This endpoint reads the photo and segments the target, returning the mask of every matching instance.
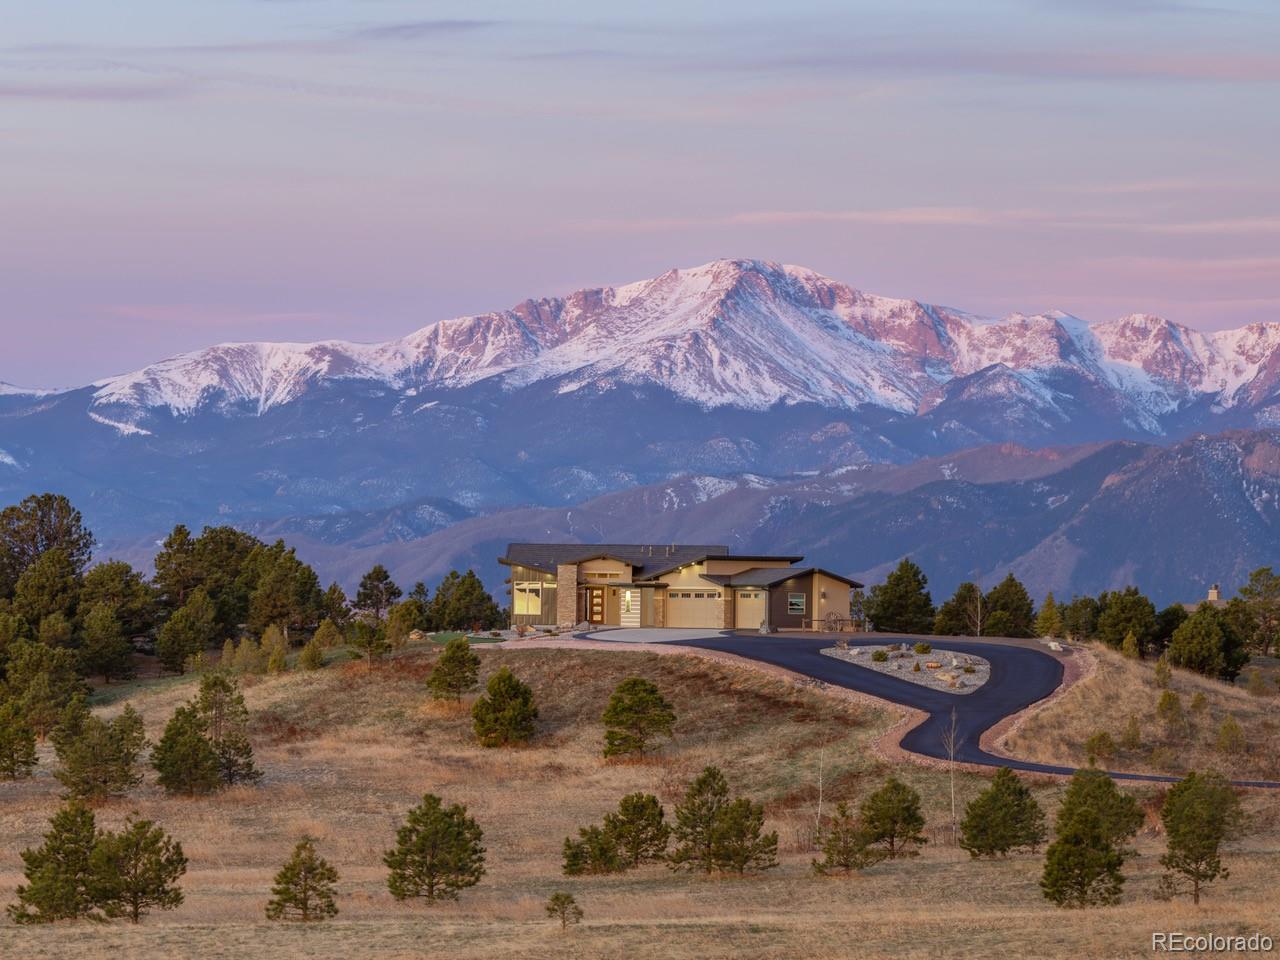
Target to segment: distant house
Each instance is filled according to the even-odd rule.
[[[513,624],[570,626],[585,622],[594,625],[757,629],[763,624],[773,628],[802,628],[824,620],[830,612],[848,619],[850,592],[861,583],[819,568],[800,566],[803,556],[731,554],[724,545],[685,545],[511,543],[499,561],[510,568],[510,606]]]
[[[1227,606],[1227,601],[1222,599],[1220,585],[1216,583],[1209,588],[1205,599],[1192,603],[1182,603],[1181,606],[1189,612],[1193,612],[1201,606],[1207,604],[1212,607],[1221,608]]]

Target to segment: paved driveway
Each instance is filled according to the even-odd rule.
[[[762,636],[713,631],[604,631],[592,636],[603,640],[623,639],[618,633],[649,633],[645,642],[676,642],[684,646],[721,651],[780,667],[837,686],[865,693],[927,712],[927,719],[904,736],[902,748],[921,755],[944,760],[948,757],[941,738],[954,708],[958,734],[963,740],[955,756],[958,761],[1038,773],[1071,774],[1074,768],[1000,757],[980,749],[980,736],[1001,720],[1050,695],[1062,683],[1063,664],[1031,644],[955,640],[937,644],[938,648],[982,657],[991,664],[990,680],[977,690],[963,695],[932,689],[819,653],[834,644],[833,638],[780,634]],[[876,646],[897,641],[912,642],[912,638],[885,636],[881,638],[850,640],[852,646]],[[1174,782],[1181,778],[1111,772],[1116,779]],[[1241,786],[1280,787],[1270,781],[1236,781]],[[675,633],[687,633],[689,637],[666,636]]]

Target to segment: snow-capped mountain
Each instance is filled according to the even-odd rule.
[[[763,410],[778,404],[813,404],[853,410],[874,407],[904,415],[932,410],[945,395],[946,384],[998,365],[1016,373],[989,383],[996,396],[1012,391],[1060,416],[1072,399],[1059,382],[1064,373],[1083,377],[1109,397],[1119,415],[1139,431],[1162,434],[1161,419],[1202,398],[1224,409],[1269,399],[1280,376],[1280,324],[1256,324],[1240,330],[1204,333],[1144,314],[1092,325],[1060,312],[993,320],[942,307],[864,293],[803,268],[749,260],[722,260],[623,286],[583,290],[562,298],[531,300],[507,311],[438,322],[396,341],[369,345],[335,341],[307,344],[227,344],[189,353],[96,384],[91,407],[126,407],[125,423],[157,408],[183,418],[207,408],[256,414],[297,401],[320,381],[364,381],[400,391],[464,387],[493,378],[509,390],[553,380],[558,392],[652,384],[703,407]]]
[[[880,464],[904,464],[986,444],[1012,442],[1031,448],[1116,440],[1173,443],[1195,433],[1280,426],[1280,323],[1207,334],[1143,314],[1095,324],[1058,312],[993,320],[948,308],[867,294],[800,267],[728,259],[634,283],[523,303],[498,313],[442,321],[388,343],[228,344],[197,351],[74,390],[33,392],[0,386],[0,505],[42,490],[62,491],[78,503],[109,551],[152,542],[175,524],[233,523],[264,531],[297,531],[336,551],[369,538],[390,543],[443,534],[454,524],[518,506],[566,507],[646,485],[682,501],[715,493],[722,478],[756,476],[762,484]],[[636,510],[651,511],[658,501],[632,501]]]

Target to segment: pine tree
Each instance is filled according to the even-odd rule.
[[[346,624],[350,617],[350,610],[345,593],[337,582],[332,582],[322,596],[321,605],[324,616],[337,630]]]
[[[1103,771],[1091,767],[1077,770],[1070,780],[1057,816],[1055,832],[1060,836],[1073,817],[1083,810],[1088,810],[1097,818],[1098,827],[1107,843],[1118,848],[1135,835],[1143,821],[1142,813],[1134,798],[1120,791],[1113,780]],[[1129,852],[1121,849],[1121,855],[1127,856]]]
[[[515,677],[508,668],[504,667],[490,677],[486,689],[486,694],[477,699],[472,709],[473,727],[479,742],[485,747],[497,747],[526,742],[533,736],[538,712],[531,689]]]
[[[351,645],[362,653],[366,660],[368,670],[372,671],[374,663],[380,660],[389,649],[389,644],[386,639],[385,627],[381,623],[359,619],[355,621]]]
[[[1157,687],[1161,689],[1167,689],[1171,680],[1171,670],[1167,654],[1160,656],[1155,665],[1154,672],[1154,677]]]
[[[343,644],[345,640],[339,628],[333,619],[327,618],[322,621],[313,637],[313,639],[321,649],[330,649]]]
[[[186,705],[177,708],[151,755],[152,765],[157,770],[159,783],[169,792],[190,795],[207,794],[215,791],[223,785],[219,757],[205,734],[204,724],[194,706]]]
[[[261,778],[261,773],[255,769],[252,747],[248,737],[249,714],[237,682],[231,674],[221,671],[204,675],[194,706],[201,722],[203,731],[218,758],[221,779],[227,784],[255,782]]]
[[[624,867],[634,867],[644,862],[661,860],[665,855],[671,831],[665,820],[665,813],[656,796],[643,793],[632,793],[623,797],[616,812],[604,816],[603,829],[612,839],[617,849],[620,861]]]
[[[1033,602],[1023,584],[1011,572],[985,596],[985,605],[989,618],[987,634],[1017,637],[1031,637],[1035,631],[1035,614]]]
[[[1253,648],[1263,656],[1270,655],[1273,646],[1280,646],[1280,578],[1270,566],[1258,568],[1251,572],[1247,584],[1238,590],[1239,599],[1247,608],[1254,625],[1251,637]]]
[[[276,875],[272,889],[272,897],[264,909],[269,920],[296,920],[302,922],[321,921],[335,916],[339,911],[335,903],[335,887],[339,874],[326,860],[317,854],[314,839],[305,835],[295,847],[291,856]]]
[[[242,637],[237,647],[233,662],[233,668],[236,673],[248,675],[260,674],[266,671],[266,656],[257,641],[252,637],[247,635]]]
[[[929,633],[933,628],[935,612],[927,587],[928,579],[920,568],[908,558],[904,558],[895,570],[888,575],[885,583],[873,586],[868,599],[868,614],[878,632]]]
[[[565,892],[555,892],[549,899],[545,907],[547,914],[560,922],[562,931],[566,930],[569,925],[580,923],[585,913],[578,905],[573,896]]]
[[[1124,880],[1121,870],[1124,857],[1109,838],[1097,813],[1087,808],[1079,811],[1065,823],[1060,820],[1057,837],[1048,849],[1041,884],[1043,896],[1060,906],[1070,908],[1115,904],[1119,901]]]
[[[20,504],[6,507],[0,512],[0,597],[9,597],[22,573],[48,551],[57,549],[68,557],[75,575],[79,576],[88,564],[94,543],[93,534],[84,527],[82,517],[65,496],[49,493],[27,496]]]
[[[1049,592],[1036,618],[1036,634],[1041,637],[1062,638],[1064,629],[1061,612],[1052,592]]]
[[[672,836],[676,845],[668,859],[673,868],[685,868],[710,873],[716,869],[716,840],[724,809],[729,804],[729,789],[726,779],[718,768],[709,765],[689,787],[682,802],[676,806]]]
[[[39,627],[37,632],[39,643],[49,647],[64,647],[69,648],[74,646],[74,629],[70,618],[61,612],[56,612],[43,617],[39,622]]]
[[[157,655],[165,667],[175,673],[183,672],[188,658],[202,651],[216,640],[218,629],[216,608],[203,588],[195,588],[187,600],[170,618],[160,630],[156,644]]]
[[[962,838],[959,845],[974,858],[1004,856],[1016,848],[1035,849],[1044,842],[1047,833],[1044,813],[1024,783],[1009,768],[1000,768],[992,780],[990,787],[968,804],[961,826]]]
[[[100,602],[89,609],[82,626],[80,655],[82,668],[90,675],[101,675],[106,682],[131,677],[134,672],[132,661],[133,648],[113,610],[108,604]]]
[[[1131,630],[1126,633],[1121,646],[1121,653],[1126,657],[1133,659],[1141,659],[1141,652],[1137,637],[1134,632]]]
[[[394,582],[385,568],[380,563],[365,574],[359,584],[354,606],[358,610],[370,613],[376,623],[381,624],[389,607],[402,596],[402,590]]]
[[[1228,756],[1235,756],[1244,752],[1246,748],[1246,743],[1243,731],[1240,725],[1232,715],[1228,714],[1222,721],[1217,732],[1216,741],[1217,750],[1221,753]]]
[[[1136,715],[1130,714],[1120,738],[1119,744],[1122,749],[1132,751],[1139,749],[1141,745],[1141,727]]]
[[[1204,603],[1173,633],[1166,655],[1170,664],[1229,681],[1233,681],[1250,658],[1244,648],[1244,641],[1221,611]]]
[[[484,835],[474,820],[467,815],[465,806],[457,804],[445,807],[439,797],[427,793],[419,805],[409,811],[405,824],[398,829],[395,848],[386,852],[384,862],[389,869],[388,887],[394,899],[423,898],[430,905],[440,899],[456,899],[459,891],[478,883],[484,874],[485,849],[480,845]]]
[[[1171,788],[1165,799],[1161,814],[1167,840],[1167,852],[1159,859],[1166,872],[1161,883],[1161,892],[1166,898],[1189,892],[1195,904],[1199,904],[1203,886],[1229,876],[1229,870],[1221,863],[1220,850],[1222,843],[1234,837],[1243,823],[1240,802],[1230,784],[1217,773],[1199,774],[1192,772]]]
[[[39,848],[24,850],[21,855],[27,883],[16,888],[18,902],[8,907],[9,916],[18,924],[45,923],[92,916],[95,908],[93,893],[94,880],[91,859],[98,836],[93,813],[79,801],[72,800],[51,818],[49,831],[44,835],[44,842]]]
[[[124,561],[110,560],[96,564],[85,572],[80,588],[77,603],[78,615],[83,619],[97,604],[105,604],[118,621],[126,638],[151,633],[156,623],[157,609],[155,592],[141,574]]]
[[[464,636],[455,636],[448,641],[427,680],[427,685],[435,699],[459,700],[464,693],[474,688],[477,684],[480,657],[472,651],[469,643]]]
[[[55,548],[44,551],[19,576],[15,585],[11,601],[13,611],[30,623],[37,624],[50,617],[60,617],[68,624],[73,616],[80,585],[79,574],[70,556],[61,549]]]
[[[287,671],[287,649],[282,633],[278,640],[274,640],[270,646],[263,645],[267,653],[266,671],[270,674],[279,674]]]
[[[304,646],[299,656],[298,664],[306,671],[321,669],[325,663],[324,649],[315,634]]]
[[[386,626],[387,640],[393,649],[401,649],[407,645],[411,633],[415,630],[422,630],[427,621],[426,607],[417,599],[411,597],[392,606],[389,611]]]
[[[54,774],[70,797],[91,802],[99,802],[123,795],[143,779],[137,765],[146,743],[141,717],[130,704],[119,715],[108,722],[86,713],[81,717],[74,706],[68,710],[75,717],[55,732],[55,748],[61,766]]]
[[[740,796],[732,800],[723,809],[716,834],[713,854],[718,869],[739,874],[778,867],[777,856],[778,836],[776,832],[763,833],[764,805]]]
[[[235,669],[236,645],[234,638],[228,637],[224,642],[221,654],[217,665],[219,669],[223,670],[230,671]]]
[[[180,844],[152,821],[137,818],[135,813],[129,817],[119,833],[105,831],[100,835],[90,859],[94,901],[108,917],[126,917],[136,925],[150,909],[172,910],[181,905],[185,897],[177,883],[187,869],[187,860]]]
[[[616,838],[604,828],[594,825],[578,829],[579,839],[566,838],[563,847],[563,871],[565,875],[604,874],[619,872],[625,869]]]
[[[160,551],[154,559],[156,574],[154,581],[164,603],[170,610],[175,611],[183,606],[191,592],[199,586],[202,578],[195,555],[196,546],[188,528],[179,523],[163,543]]]
[[[439,584],[428,609],[429,619],[436,629],[447,630],[462,630],[495,628],[505,625],[502,611],[485,590],[482,583],[471,569],[462,574],[453,569]]]
[[[1184,714],[1180,698],[1173,690],[1165,690],[1157,701],[1156,713],[1162,724],[1169,730],[1177,730],[1184,724]]]
[[[870,866],[882,859],[882,855],[869,847],[866,832],[846,802],[840,801],[836,806],[835,813],[823,828],[820,835],[820,848],[823,853],[823,860],[813,860],[813,869],[818,873],[826,875],[840,870],[847,875]]]
[[[964,582],[959,585],[952,597],[939,607],[934,622],[933,633],[940,635],[982,635],[986,618],[985,601],[979,587],[971,582]]]
[[[644,753],[656,736],[670,737],[676,718],[673,708],[651,681],[638,677],[630,677],[622,681],[614,691],[601,719],[606,727],[603,755],[607,757]]]
[[[880,789],[869,795],[861,804],[860,815],[870,845],[882,844],[888,859],[915,856],[919,852],[912,848],[927,842],[922,833],[925,823],[920,807],[920,796],[915,790],[891,776]]]
[[[1156,635],[1157,621],[1154,605],[1135,587],[1130,586],[1122,590],[1103,594],[1099,601],[1100,611],[1097,622],[1097,637],[1113,649],[1120,649],[1127,634],[1132,632],[1137,639],[1140,651],[1147,651]]]
[[[4,692],[12,699],[17,701],[28,722],[42,741],[59,719],[63,709],[77,694],[87,694],[88,687],[77,673],[77,658],[72,650],[50,648],[37,642],[19,640],[10,644],[5,674]]]
[[[14,700],[0,701],[0,780],[15,780],[29,777],[37,764],[36,742],[35,731],[27,720],[18,702]]]

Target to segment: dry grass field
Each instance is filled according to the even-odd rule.
[[[1109,733],[1118,747],[1111,757],[1099,757],[1099,764],[1115,770],[1179,775],[1187,770],[1213,768],[1240,780],[1280,779],[1280,711],[1274,683],[1265,684],[1266,695],[1249,694],[1243,685],[1233,686],[1183,670],[1173,670],[1169,687],[1179,698],[1185,719],[1169,725],[1158,718],[1156,708],[1163,691],[1156,685],[1154,663],[1129,659],[1108,648],[1097,646],[1091,649],[1098,662],[1096,671],[1030,718],[1006,742],[1006,750],[1015,756],[1051,763],[1078,765],[1087,762],[1086,739],[1101,730]],[[1231,715],[1243,732],[1243,748],[1235,752],[1221,750],[1218,738],[1223,720]],[[1123,745],[1122,736],[1131,716],[1136,717],[1142,738],[1136,747]],[[1197,694],[1203,698],[1196,710]]]
[[[888,773],[869,748],[895,717],[742,668],[687,657],[627,651],[481,649],[485,674],[505,664],[533,686],[542,711],[539,737],[526,749],[491,751],[473,745],[466,712],[430,703],[422,684],[435,652],[408,651],[370,674],[357,663],[251,682],[247,689],[262,784],[203,799],[168,799],[149,778],[128,800],[99,809],[99,822],[116,826],[132,808],[159,821],[183,842],[190,862],[182,908],[149,916],[141,926],[80,924],[26,929],[0,919],[0,956],[7,958],[366,958],[741,958],[1136,957],[1149,955],[1149,932],[1163,929],[1231,933],[1257,929],[1275,935],[1274,889],[1280,876],[1276,798],[1251,795],[1256,831],[1231,854],[1232,878],[1213,887],[1200,908],[1154,901],[1161,841],[1144,832],[1121,907],[1080,913],[1058,911],[1040,898],[1038,855],[975,863],[948,842],[946,773],[908,764],[896,771],[923,792],[932,840],[919,859],[881,864],[852,879],[818,878],[809,868],[819,779],[825,801],[860,798]],[[760,878],[704,879],[653,866],[615,877],[564,878],[560,873],[561,843],[578,826],[597,821],[627,791],[655,791],[669,810],[689,780],[710,761],[720,763],[734,788],[766,802],[770,828],[780,831],[781,866]],[[431,908],[390,898],[380,860],[404,811],[428,791],[467,805],[485,830],[488,876],[454,903]],[[644,764],[609,764],[599,759],[600,714],[615,683],[633,673],[649,677],[672,699],[680,716],[674,743]],[[272,875],[302,833],[310,833],[341,873],[337,920],[305,929],[265,922],[262,911]],[[36,844],[59,798],[46,748],[36,779],[0,786],[0,899],[7,903],[20,879],[20,849]],[[191,680],[168,680],[113,689],[106,713],[129,701],[142,712],[151,738],[194,687]],[[586,912],[584,924],[563,934],[543,914],[543,902],[555,890],[571,891]],[[984,787],[985,777],[958,774],[961,805]],[[1035,788],[1051,813],[1062,785],[1044,782]],[[1161,788],[1143,786],[1137,792],[1154,810]]]

